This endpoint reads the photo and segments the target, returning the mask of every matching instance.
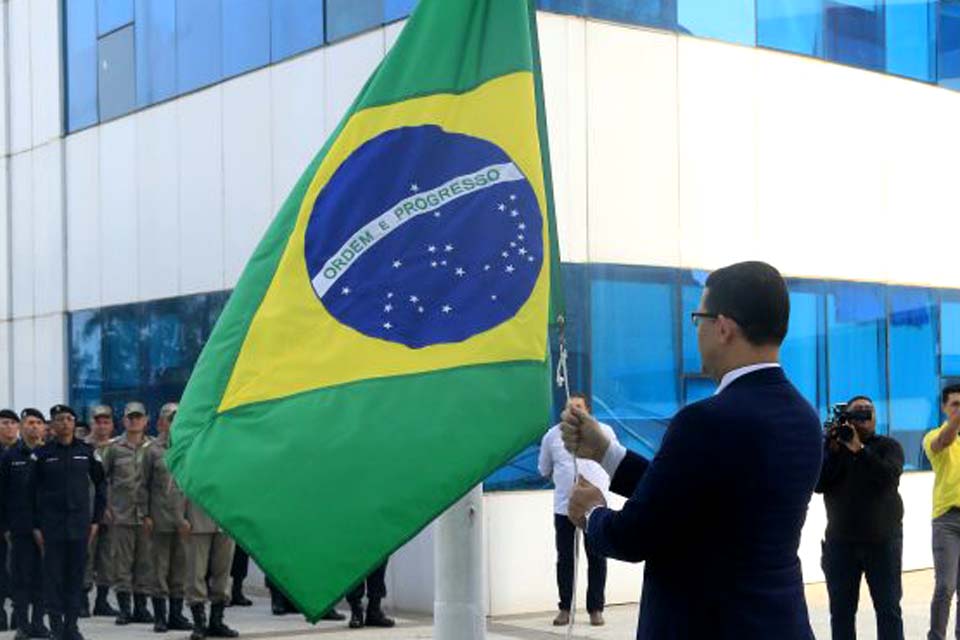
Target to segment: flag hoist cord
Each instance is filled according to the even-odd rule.
[[[556,374],[556,381],[557,387],[562,387],[565,395],[565,401],[568,405],[570,398],[570,391],[567,361],[568,355],[565,333],[565,318],[562,314],[557,317],[559,350]],[[573,545],[573,578],[571,586],[571,597],[569,617],[569,621],[566,632],[567,640],[571,639],[576,616],[577,590],[577,582],[579,563],[580,540],[583,533],[579,527],[575,527]],[[579,478],[578,464],[576,455],[571,452],[574,468],[574,486],[570,491],[574,489]]]

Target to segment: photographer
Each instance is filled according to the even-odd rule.
[[[876,613],[878,640],[903,640],[903,628],[900,603],[902,593],[901,577],[903,505],[898,490],[899,478],[903,470],[904,454],[901,445],[893,439],[875,434],[876,412],[870,397],[856,396],[844,406],[835,407],[833,419],[827,423],[823,469],[816,491],[824,495],[827,515],[827,526],[823,545],[822,566],[827,581],[833,640],[856,639],[855,617],[858,606],[861,578],[865,575]]]

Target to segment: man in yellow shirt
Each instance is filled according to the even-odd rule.
[[[935,588],[931,605],[931,622],[927,640],[945,640],[951,601],[956,590],[960,563],[960,441],[957,436],[960,431],[960,384],[944,387],[941,397],[943,411],[948,420],[938,428],[925,435],[923,442],[924,450],[931,462],[934,473],[932,540],[935,575]],[[958,617],[956,636],[960,639],[960,617]]]

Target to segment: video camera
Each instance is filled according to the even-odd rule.
[[[849,409],[847,403],[839,403],[831,406],[831,415],[824,425],[824,429],[828,438],[836,439],[842,442],[849,442],[853,439],[854,433],[853,427],[850,423],[853,421],[866,421],[872,418],[872,409],[867,408]]]

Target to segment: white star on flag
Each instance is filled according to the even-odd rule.
[[[413,296],[410,296],[409,300],[411,303],[415,303],[419,302],[419,298],[415,295],[411,295]]]
[[[465,274],[465,272],[463,268],[458,267],[455,272],[457,276],[464,276]]]
[[[392,311],[393,307],[392,305],[388,304],[384,306],[384,312],[386,312],[388,313]]]
[[[387,322],[383,324],[383,328],[388,330],[392,328],[392,324],[389,322]]]
[[[513,273],[515,269],[513,265],[507,265],[508,266],[504,269],[508,273]]]
[[[342,295],[348,295],[351,293],[351,289],[348,287],[343,287],[341,290]]]
[[[392,265],[394,269],[399,268],[402,266],[402,262],[399,260],[395,260]]]
[[[444,305],[442,308],[442,312],[446,314],[450,313],[452,311],[452,307],[448,305]]]
[[[416,183],[412,183],[414,184],[411,184],[410,191],[413,192],[417,192],[419,191],[419,187]]]
[[[436,246],[434,245],[430,245],[428,248],[428,252],[433,253],[437,252],[436,251]]]

